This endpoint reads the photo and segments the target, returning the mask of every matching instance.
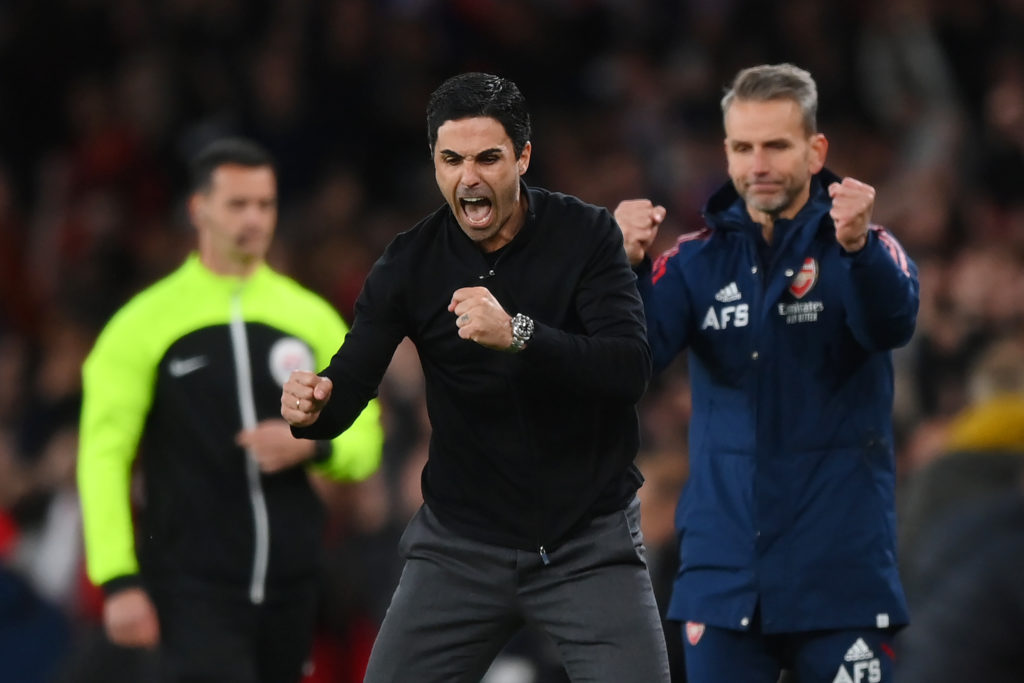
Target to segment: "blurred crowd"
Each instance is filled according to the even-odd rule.
[[[921,307],[915,339],[896,354],[898,491],[909,593],[920,603],[944,561],[934,529],[971,507],[1024,491],[1024,326],[1024,1],[872,0],[828,4],[811,0],[288,0],[21,0],[0,6],[0,680],[110,680],[85,661],[99,626],[99,596],[83,575],[74,471],[82,360],[107,317],[131,295],[178,265],[194,243],[182,206],[185,162],[201,145],[222,134],[242,133],[263,142],[278,159],[282,215],[271,263],[328,298],[348,318],[367,270],[390,239],[440,204],[425,137],[426,97],[444,78],[462,70],[490,71],[516,80],[534,112],[534,157],[526,181],[612,208],[620,199],[647,196],[669,208],[659,239],[667,249],[678,235],[701,226],[701,203],[725,178],[719,97],[739,67],[787,60],[810,70],[820,88],[819,126],[831,141],[828,168],[877,186],[876,220],[897,235],[921,269]],[[387,439],[381,472],[363,485],[321,485],[333,521],[327,542],[321,627],[311,681],[356,682],[398,574],[397,537],[419,502],[419,477],[429,436],[416,351],[402,345],[381,389]],[[671,514],[685,478],[689,398],[685,362],[656,378],[641,406],[644,532],[658,589],[666,592],[676,567]],[[488,676],[495,683],[564,680],[544,660],[545,644],[525,633],[521,657],[514,643]],[[943,608],[929,601],[924,623]],[[668,628],[670,644],[678,649],[678,631]]]

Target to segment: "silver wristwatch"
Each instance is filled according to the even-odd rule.
[[[510,351],[517,352],[523,349],[534,333],[534,321],[529,317],[521,313],[517,313],[510,321],[512,334],[512,342],[509,348]]]

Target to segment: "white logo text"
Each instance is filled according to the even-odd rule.
[[[740,304],[736,306],[726,306],[716,313],[715,307],[709,307],[702,324],[701,329],[704,330],[709,328],[717,330],[725,329],[731,325],[734,327],[745,327],[749,321],[749,304]]]

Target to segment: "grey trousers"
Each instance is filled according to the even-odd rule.
[[[478,683],[497,653],[524,623],[536,624],[553,639],[570,679],[577,683],[668,683],[669,671],[664,636],[644,556],[638,499],[625,510],[597,518],[586,528],[549,553],[550,564],[545,566],[538,552],[499,547],[473,541],[447,531],[425,504],[407,527],[399,546],[406,563],[371,654],[364,683]]]

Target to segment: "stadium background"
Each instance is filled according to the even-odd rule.
[[[504,0],[253,0],[10,0],[0,3],[0,563],[0,680],[35,681],[116,680],[99,672],[98,596],[83,577],[73,473],[81,362],[106,318],[133,293],[173,268],[194,243],[183,212],[183,164],[206,140],[237,132],[266,143],[280,163],[281,220],[271,262],[328,298],[348,317],[366,271],[391,237],[440,204],[423,130],[426,95],[447,76],[466,69],[496,72],[519,83],[534,113],[534,158],[526,180],[612,208],[620,199],[648,195],[670,208],[660,244],[699,225],[702,200],[725,178],[718,99],[736,70],[755,63],[791,61],[810,70],[820,86],[819,125],[831,140],[829,168],[877,185],[876,219],[900,238],[921,269],[922,307],[915,340],[897,353],[897,443],[901,485],[943,452],[949,421],[969,404],[973,363],[995,342],[1024,343],[1024,1],[870,0],[846,4],[800,0]],[[388,436],[383,470],[365,485],[323,487],[332,512],[317,666],[309,681],[359,681],[360,667],[396,578],[396,536],[418,502],[418,476],[428,432],[415,353],[403,345],[381,389]],[[660,592],[673,571],[671,512],[686,473],[685,446],[688,394],[683,364],[658,378],[642,405],[645,531]],[[519,683],[559,680],[543,643],[525,637],[491,679]]]

